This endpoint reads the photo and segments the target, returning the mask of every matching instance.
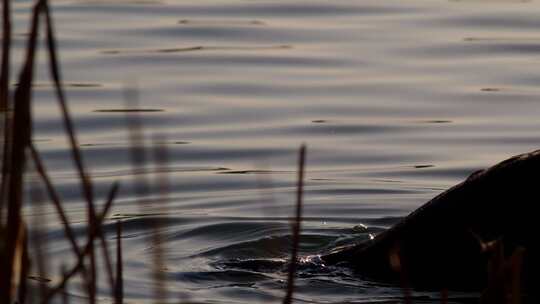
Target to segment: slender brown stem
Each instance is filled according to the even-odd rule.
[[[70,225],[70,222],[62,206],[60,198],[53,185],[45,167],[38,152],[33,143],[30,143],[29,148],[35,167],[42,180],[44,184],[48,194],[54,206],[63,226],[66,235],[71,245],[73,251],[78,257],[82,255],[79,247],[76,242],[75,238],[74,233]]]
[[[9,174],[11,166],[10,164],[12,144],[12,121],[11,116],[9,112],[0,113],[0,115],[4,121],[0,122],[2,129],[1,135],[3,140],[3,145],[1,148],[3,151],[2,159],[2,163],[0,187],[0,225],[2,225],[4,220],[4,209],[7,202],[7,188],[9,181]]]
[[[286,295],[283,301],[283,304],[288,304],[292,303],[292,298],[294,291],[294,280],[297,268],[298,253],[300,238],[302,215],[302,204],[303,196],[304,178],[305,162],[306,146],[302,145],[299,152],[298,171],[298,175],[296,193],[296,206],[294,222],[292,224],[292,247],[291,260],[289,266]]]
[[[70,116],[64,92],[62,87],[59,61],[57,59],[57,50],[52,19],[50,9],[45,1],[44,9],[47,27],[47,47],[49,55],[51,76],[55,85],[55,89],[62,114],[65,129],[67,133],[71,148],[72,156],[75,163],[80,180],[82,184],[83,192],[87,202],[88,218],[88,241],[92,240],[89,232],[95,229],[96,221],[96,216],[94,204],[93,193],[91,181],[86,172],[83,160],[75,134],[73,123]],[[90,271],[89,289],[90,303],[95,303],[96,277],[97,274],[96,269],[94,244],[90,241],[90,262],[91,266]]]
[[[17,136],[13,137],[12,146],[12,150],[10,154],[10,164],[12,166],[8,183],[7,194],[8,201],[7,210],[6,241],[5,246],[7,252],[0,262],[2,273],[0,273],[0,299],[6,303],[11,303],[12,298],[11,289],[13,273],[13,261],[15,257],[16,245],[22,225],[21,212],[23,197],[23,176],[26,164],[25,157],[26,148],[30,142],[31,138],[31,92],[34,68],[34,61],[37,44],[37,40],[39,25],[38,21],[43,7],[43,1],[39,1],[34,7],[25,63],[19,79],[19,85],[16,90],[14,96],[15,105],[14,110],[13,129],[17,131]]]
[[[2,56],[0,78],[0,111],[6,111],[9,106],[9,84],[10,62],[11,38],[12,37],[11,14],[10,0],[3,0],[3,22],[2,26],[3,30],[2,43]]]
[[[141,118],[138,113],[126,113],[126,121],[129,133],[130,150],[130,154],[133,171],[137,170],[139,168],[144,168],[147,161],[147,157],[144,144],[144,137]],[[137,185],[135,188],[136,195],[141,198],[147,196],[149,192],[149,183],[145,174],[139,174],[136,181]],[[126,105],[127,108],[139,108],[139,98],[137,90],[133,88],[134,89],[128,89],[124,92]],[[139,205],[140,208],[142,212],[142,206]]]
[[[2,160],[2,171],[0,187],[0,226],[3,221],[3,209],[6,202],[6,190],[9,176],[8,174],[10,165],[9,158],[10,160],[11,124],[10,114],[8,110],[10,106],[9,101],[9,86],[10,64],[11,39],[12,35],[11,22],[11,13],[10,0],[3,0],[3,22],[2,27],[3,31],[2,42],[2,56],[0,76],[0,115],[3,119],[0,123],[0,128],[2,128],[0,136],[3,138],[3,146],[1,147],[3,151]]]
[[[67,282],[84,267],[84,258],[90,254],[91,249],[91,244],[98,235],[99,234],[99,230],[111,207],[114,200],[119,187],[116,182],[111,189],[106,203],[100,216],[96,220],[96,224],[90,232],[90,239],[88,239],[80,257],[78,257],[76,264],[65,274],[60,283],[58,283],[55,287],[51,288],[47,294],[40,303],[43,304],[48,303],[48,301],[60,291],[62,290]]]
[[[105,239],[103,230],[100,225],[97,229],[99,230],[99,237],[101,244],[103,257],[104,257],[107,274],[108,276],[109,284],[111,288],[111,293],[114,297],[114,289],[115,283],[111,258],[109,253],[108,244]],[[119,183],[114,183],[109,193],[107,198],[107,202],[113,202],[116,195],[119,187]],[[101,215],[104,216],[106,215]]]
[[[72,155],[81,181],[83,185],[83,191],[86,199],[89,204],[89,209],[93,211],[94,210],[93,201],[93,195],[92,186],[85,169],[83,159],[75,133],[75,129],[68,109],[66,100],[62,85],[59,62],[57,59],[57,50],[51,13],[48,5],[45,5],[44,10],[46,19],[47,31],[47,49],[49,54],[50,64],[49,63],[52,80],[53,79],[57,96],[62,113],[64,124],[70,143]]]
[[[21,227],[22,231],[23,229],[21,243],[22,250],[21,263],[21,268],[19,276],[18,289],[18,304],[25,304],[27,297],[27,280],[28,274],[30,270],[30,265],[28,247],[28,237],[26,229],[23,224]]]
[[[167,209],[169,186],[169,179],[166,168],[169,157],[165,137],[161,136],[155,136],[153,139],[153,158],[156,166],[158,190],[160,195],[159,203],[161,203],[159,213],[167,214]],[[163,271],[165,265],[163,260],[164,252],[162,245],[162,238],[160,232],[161,225],[157,220],[153,225],[153,235],[152,239],[154,252],[153,257],[153,274],[155,283],[154,298],[156,303],[162,303],[167,301],[168,295],[165,286],[165,279]]]
[[[47,278],[47,263],[44,262],[47,260],[46,252],[48,251],[43,247],[47,244],[43,240],[43,235],[42,231],[43,227],[42,223],[44,211],[43,208],[43,194],[34,182],[32,184],[30,192],[31,196],[33,215],[31,240],[34,253],[33,259],[37,267],[37,271],[39,278]],[[45,295],[45,284],[39,284],[39,299]]]
[[[121,240],[122,234],[122,224],[119,220],[116,225],[117,248],[116,253],[116,282],[114,286],[114,294],[115,304],[123,304],[123,271],[122,248],[122,244]]]
[[[69,304],[68,285],[66,284],[63,289],[62,294],[62,304]],[[66,276],[66,272],[65,265],[62,265],[61,272],[64,277]]]
[[[73,251],[77,258],[81,258],[82,254],[81,250],[76,242],[75,235],[70,225],[70,222],[64,210],[59,196],[54,187],[48,174],[44,164],[34,144],[30,142],[29,148],[34,165],[44,184],[48,194],[54,206],[62,224],[64,229],[65,234],[69,241]],[[81,272],[85,282],[88,284],[89,277],[88,276],[88,272],[86,267],[83,263],[82,267]]]
[[[96,294],[97,288],[96,290],[97,274],[96,264],[95,253],[95,244],[93,241],[89,243],[90,247],[89,251],[90,269],[89,283],[87,286],[87,294],[89,299],[89,303],[91,304],[95,304],[96,302]]]
[[[37,170],[45,185],[50,198],[54,205],[62,223],[67,237],[71,244],[73,252],[79,257],[81,254],[80,249],[77,244],[69,221],[62,206],[61,201],[53,185],[45,167],[34,145],[31,142],[30,147],[31,154]],[[111,287],[114,286],[114,279],[111,260],[108,249],[108,246],[101,228],[97,227],[99,231],[99,237],[102,249],[109,281]],[[115,183],[109,193],[108,201],[112,200],[118,189],[118,184]],[[85,267],[83,264],[83,275],[86,271]]]

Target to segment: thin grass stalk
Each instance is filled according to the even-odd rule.
[[[104,258],[105,262],[106,270],[108,277],[111,290],[111,295],[115,296],[114,295],[114,290],[115,282],[113,274],[111,258],[110,257],[107,243],[105,239],[104,234],[102,227],[102,224],[96,224],[95,229],[96,229],[97,237],[101,242],[102,254]],[[116,181],[112,186],[107,198],[106,208],[101,214],[100,218],[105,219],[106,215],[116,196],[119,186],[119,185]],[[94,281],[90,286],[95,289],[91,290],[93,296],[90,298],[90,302],[95,301],[96,291],[96,281]],[[97,280],[97,275],[91,276],[94,280]],[[91,249],[90,254],[91,260],[93,251]],[[96,246],[93,243],[92,246]],[[93,258],[95,259],[95,256]],[[95,260],[93,262],[95,263]]]
[[[306,156],[306,146],[302,145],[299,152],[298,170],[298,174],[296,192],[296,205],[295,216],[292,225],[292,245],[291,260],[289,266],[286,295],[283,301],[283,304],[291,304],[294,291],[294,281],[297,268],[298,252],[299,248],[301,227],[302,215],[303,190],[304,186],[305,154]]]
[[[83,160],[75,134],[73,123],[71,119],[62,85],[59,61],[57,59],[57,48],[54,33],[54,28],[49,7],[45,1],[45,13],[47,33],[47,47],[49,55],[51,76],[55,85],[55,89],[61,110],[65,129],[67,133],[71,147],[72,156],[75,163],[80,180],[82,184],[83,192],[87,202],[88,218],[88,240],[93,240],[90,237],[90,232],[96,224],[96,217],[93,194],[92,185],[91,181],[86,172]],[[89,289],[90,303],[95,304],[96,280],[96,275],[97,277],[94,244],[90,241],[90,282]]]
[[[39,304],[45,304],[49,302],[56,294],[62,290],[67,282],[84,267],[84,261],[85,257],[89,255],[92,248],[93,241],[98,237],[99,232],[98,230],[101,226],[104,220],[107,216],[114,200],[115,200],[118,189],[118,183],[115,183],[111,189],[104,207],[102,213],[98,216],[96,220],[96,224],[93,228],[90,234],[90,239],[88,239],[86,244],[83,248],[81,256],[77,260],[74,266],[70,270],[66,272],[62,279],[56,286],[51,288],[46,295]]]
[[[14,96],[14,112],[13,129],[18,131],[17,136],[13,137],[13,141],[12,152],[10,156],[10,161],[12,168],[10,176],[8,189],[7,222],[6,232],[7,234],[5,248],[7,249],[6,256],[1,260],[3,272],[0,275],[0,298],[7,303],[11,303],[12,299],[11,288],[14,268],[13,267],[17,242],[22,225],[21,212],[23,197],[23,175],[25,168],[25,150],[31,140],[31,95],[34,67],[34,63],[39,25],[39,19],[44,1],[39,1],[34,7],[31,26],[30,36],[28,42],[25,64],[19,78],[19,85],[16,90]]]
[[[62,304],[69,304],[68,286],[67,282],[63,288],[62,293]],[[61,270],[62,276],[65,277],[66,275],[66,269],[65,265],[62,265]]]
[[[3,219],[3,211],[5,203],[5,196],[7,184],[7,180],[9,169],[9,153],[10,147],[9,142],[11,141],[10,130],[10,121],[8,109],[9,109],[9,87],[10,65],[11,37],[12,39],[11,18],[11,13],[10,0],[3,0],[2,4],[3,8],[2,37],[2,57],[0,71],[0,114],[2,118],[0,124],[2,128],[1,134],[3,141],[2,149],[3,151],[1,184],[0,185],[0,226],[2,225]]]
[[[147,157],[145,151],[143,129],[141,119],[138,113],[131,113],[133,114],[126,113],[126,125],[127,123],[129,133],[130,151],[131,162],[134,173],[139,168],[143,169],[147,161]],[[149,183],[146,177],[146,171],[142,174],[138,174],[136,181],[138,184],[135,188],[136,195],[140,198],[147,196],[149,192]],[[124,92],[125,98],[126,108],[133,108],[135,109],[139,107],[139,103],[138,92],[134,89],[128,89]],[[141,205],[139,205],[141,213],[143,211]]]
[[[2,127],[1,134],[3,140],[2,151],[3,149],[2,162],[2,171],[0,189],[0,227],[3,222],[3,210],[6,203],[6,191],[8,180],[10,163],[9,162],[11,145],[10,147],[11,137],[11,123],[10,114],[8,110],[10,106],[9,97],[10,60],[11,43],[12,37],[11,14],[11,9],[10,0],[3,0],[3,16],[2,29],[3,33],[2,38],[2,56],[0,76],[0,114],[2,118],[0,125]]]
[[[82,155],[80,151],[73,124],[68,108],[62,84],[59,61],[57,59],[57,48],[54,33],[54,27],[50,10],[47,4],[44,8],[47,28],[47,48],[49,55],[50,64],[49,65],[52,79],[53,79],[57,97],[61,110],[65,129],[67,133],[71,148],[72,156],[77,168],[78,174],[83,186],[83,192],[88,204],[89,210],[94,211],[95,209],[93,203],[93,193],[91,181],[86,173]]]
[[[144,169],[147,159],[144,142],[144,137],[141,119],[137,113],[133,113],[133,115],[126,114],[126,122],[129,130],[130,152],[132,169],[134,173],[139,168]],[[137,197],[144,198],[148,196],[150,187],[146,175],[146,169],[140,174],[136,175],[134,183],[135,187],[135,193]],[[124,92],[125,96],[126,108],[138,108],[139,104],[138,93],[135,89],[128,89]],[[157,270],[155,265],[156,259],[154,255],[153,260],[153,277],[155,286],[159,285],[159,274],[156,274]],[[145,213],[144,206],[144,201],[140,198],[138,206],[140,214]],[[156,241],[154,236],[151,241],[150,246],[155,245]],[[159,297],[158,293],[159,287],[156,287],[154,296]],[[156,230],[155,227],[150,227],[155,234]]]
[[[41,158],[34,144],[31,142],[30,147],[31,154],[37,171],[46,187],[48,194],[56,209],[56,211],[59,216],[64,228],[64,231],[72,247],[72,251],[79,257],[81,253],[80,249],[76,242],[73,231],[69,223],[70,222],[62,206],[61,201],[54,187]],[[101,228],[97,227],[99,231],[99,238],[101,242],[106,269],[109,281],[111,287],[114,286],[114,280],[111,259],[108,250],[108,246]],[[111,200],[110,195],[115,195],[118,187],[118,183],[113,185],[116,189],[109,191],[109,196],[106,200]],[[86,277],[86,268],[83,268],[82,272]]]
[[[25,304],[27,297],[27,280],[30,269],[29,251],[28,248],[29,244],[28,243],[28,237],[26,229],[23,224],[21,227],[23,231],[21,241],[22,252],[21,261],[21,266],[18,285],[18,293],[17,297],[18,301],[17,304]]]
[[[276,202],[275,195],[273,189],[274,189],[271,174],[255,174],[256,180],[256,184],[260,197],[261,202],[264,202],[262,209],[263,214],[270,216],[273,214],[274,207],[276,206]],[[260,166],[258,170],[262,172],[270,172],[265,164],[264,166]]]
[[[2,38],[2,56],[0,78],[0,112],[8,110],[9,104],[9,88],[10,60],[11,42],[12,34],[11,17],[11,13],[10,0],[3,0],[3,11],[2,15],[3,19],[2,26],[3,33]]]
[[[123,304],[123,268],[122,247],[122,243],[121,239],[122,235],[122,222],[117,220],[116,227],[117,246],[116,253],[116,281],[114,287],[114,294],[115,304]]]
[[[160,196],[159,201],[161,203],[159,213],[167,214],[168,210],[167,206],[168,202],[169,184],[169,178],[166,170],[169,159],[169,155],[165,137],[161,136],[155,136],[153,140],[153,156],[157,169],[158,175],[156,179],[159,195]],[[152,238],[154,251],[153,258],[153,274],[155,283],[154,298],[156,303],[164,303],[168,298],[167,290],[165,287],[165,277],[163,271],[165,265],[163,257],[164,257],[164,251],[162,245],[162,238],[160,232],[161,225],[157,220],[153,225],[153,236]]]
[[[7,112],[0,112],[0,116],[2,117],[2,121],[0,123],[0,127],[2,127],[0,134],[2,137],[2,145],[1,149],[3,150],[2,157],[1,171],[0,190],[0,228],[4,223],[4,209],[7,202],[7,188],[9,181],[9,174],[11,165],[10,165],[12,141],[12,121],[10,113],[6,111]]]
[[[46,254],[47,252],[46,244],[43,240],[42,228],[42,216],[44,216],[43,203],[43,195],[40,189],[35,185],[33,185],[30,192],[31,196],[33,213],[34,213],[32,224],[32,230],[31,239],[32,247],[34,250],[34,260],[36,265],[39,278],[43,279],[47,277],[47,263],[44,262],[48,260]],[[46,285],[40,282],[39,289],[39,298],[43,298],[46,292]],[[34,301],[32,298],[32,304]]]
[[[3,142],[1,149],[3,150],[2,159],[2,169],[0,185],[0,228],[3,223],[3,211],[6,200],[5,196],[8,179],[9,165],[9,161],[11,134],[10,128],[11,122],[10,116],[8,111],[9,105],[9,85],[10,63],[11,38],[12,34],[11,25],[11,13],[10,0],[3,0],[3,19],[2,28],[3,32],[2,41],[2,56],[0,76],[0,115],[2,119],[0,123],[1,130],[1,134]]]
[[[76,241],[74,232],[70,225],[70,222],[64,210],[59,196],[54,187],[43,162],[34,144],[30,142],[29,148],[34,165],[46,188],[49,197],[59,217],[64,229],[64,232],[70,243],[73,252],[78,258],[82,258],[82,253]],[[88,271],[85,265],[82,265],[81,274],[86,286],[89,286],[90,282]]]
[[[107,275],[109,281],[109,285],[111,288],[111,295],[114,296],[114,291],[115,281],[113,272],[113,268],[111,258],[109,253],[108,244],[105,239],[103,230],[100,224],[97,228],[98,230],[98,235],[101,245],[103,258],[104,258]],[[113,202],[119,187],[119,183],[114,183],[108,195],[107,200]],[[105,214],[102,214],[101,217],[105,218]]]
[[[79,258],[82,254],[80,249],[76,242],[73,230],[70,225],[70,222],[64,210],[59,196],[55,189],[49,176],[42,160],[34,144],[30,142],[29,148],[34,165],[41,179],[44,184],[47,191],[49,197],[53,204],[63,226],[65,234],[71,244],[72,250]]]
[[[94,239],[90,242],[89,258],[90,262],[90,272],[89,281],[87,287],[87,294],[89,299],[89,303],[91,304],[95,304],[96,302],[96,296],[97,290],[96,286],[97,282],[97,275],[95,250],[95,246]]]

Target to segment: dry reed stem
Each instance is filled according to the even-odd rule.
[[[289,266],[287,285],[286,295],[283,301],[283,304],[291,304],[294,291],[294,280],[297,268],[298,252],[299,248],[301,227],[302,215],[302,204],[303,196],[304,178],[305,162],[306,146],[302,145],[299,152],[298,173],[296,193],[296,204],[295,217],[292,226],[292,245],[291,260]]]
[[[0,298],[9,303],[14,294],[13,287],[18,283],[18,299],[20,304],[25,302],[27,293],[26,286],[26,278],[29,270],[28,247],[28,238],[24,232],[24,225],[21,218],[23,177],[26,164],[25,151],[29,147],[40,175],[63,223],[66,234],[77,257],[77,263],[71,271],[66,273],[61,283],[42,298],[42,303],[48,303],[49,299],[58,291],[58,287],[63,288],[69,279],[79,271],[84,272],[84,260],[89,254],[92,265],[90,282],[88,292],[91,303],[95,302],[96,291],[95,286],[96,276],[95,272],[94,241],[96,237],[100,238],[112,289],[115,284],[109,255],[101,224],[111,206],[118,189],[118,184],[114,184],[111,190],[102,215],[98,218],[95,213],[91,181],[87,176],[65,99],[61,84],[60,69],[58,63],[51,14],[46,0],[40,0],[34,6],[25,62],[14,96],[14,116],[11,122],[9,113],[3,112],[5,127],[2,131],[3,140],[2,185],[0,191],[0,229],[3,224],[3,213],[4,203],[9,201],[5,237],[4,251],[0,262],[3,270],[0,274]],[[74,160],[78,171],[87,203],[89,228],[87,244],[82,252],[78,246],[59,198],[50,180],[35,148],[31,143],[31,96],[35,57],[39,27],[39,18],[42,13],[46,16],[47,48],[49,53],[50,69],[64,121],[64,126],[68,135]],[[0,110],[8,109],[9,89],[9,53],[11,40],[10,0],[3,0],[3,44],[2,65],[0,79]],[[44,263],[40,253],[37,259],[39,265]],[[17,136],[11,137],[10,130],[17,130]]]
[[[55,189],[44,165],[34,144],[30,143],[30,148],[31,154],[38,172],[41,177],[43,182],[45,185],[50,198],[54,205],[62,223],[67,237],[72,246],[72,250],[79,258],[81,254],[80,249],[76,242],[73,231],[72,231],[69,220],[62,206],[60,198]],[[114,285],[114,279],[111,260],[108,251],[108,246],[101,228],[97,227],[99,235],[98,236],[101,242],[105,264],[111,290]],[[86,269],[83,264],[82,274],[86,277]],[[116,192],[111,190],[108,195],[110,195]],[[107,200],[111,200],[110,196]]]
[[[79,258],[82,254],[79,247],[76,242],[75,238],[74,233],[70,225],[70,222],[62,206],[60,198],[55,189],[45,167],[37,150],[34,144],[30,142],[29,148],[35,167],[44,184],[50,199],[52,202],[63,226],[65,234],[70,242],[73,251]]]
[[[109,253],[108,244],[105,239],[103,229],[102,231],[101,226],[98,226],[98,235],[101,245],[102,250],[102,254],[104,258],[107,275],[109,281],[109,285],[111,289],[111,296],[114,296],[114,291],[115,281],[113,272],[113,268],[111,258]],[[116,194],[118,188],[118,184],[116,183],[112,185],[114,188],[109,191],[109,196],[106,201],[113,201]]]
[[[2,58],[0,70],[0,116],[2,120],[0,122],[0,136],[2,136],[1,146],[2,152],[1,174],[0,187],[0,233],[3,228],[4,222],[4,210],[6,202],[6,195],[9,172],[11,141],[11,124],[10,113],[8,112],[9,102],[9,68],[10,66],[9,57],[11,46],[11,21],[10,0],[3,0],[3,18],[2,29],[3,33],[2,38]],[[5,259],[5,258],[0,250],[0,259]],[[1,283],[2,279],[0,274],[0,285]],[[4,245],[0,243],[0,247]]]
[[[10,105],[9,102],[9,85],[10,63],[10,55],[12,31],[11,28],[11,15],[10,0],[3,0],[3,19],[2,28],[3,32],[2,39],[2,56],[0,76],[0,116],[2,119],[0,122],[0,134],[3,140],[1,148],[3,151],[1,169],[2,171],[0,185],[0,228],[2,227],[3,221],[3,212],[6,201],[5,197],[8,179],[10,153],[11,129],[11,123],[10,114],[8,111]]]
[[[46,244],[46,242],[43,242],[43,235],[41,230],[42,226],[42,217],[44,213],[43,206],[43,197],[42,193],[38,187],[34,184],[32,185],[30,193],[31,195],[33,213],[34,213],[32,224],[33,229],[32,234],[30,239],[33,246],[34,252],[34,260],[36,261],[37,267],[38,276],[41,278],[47,278],[47,263],[44,262],[48,260],[46,254],[47,250],[43,248]],[[44,297],[46,290],[45,284],[39,284],[39,296],[40,298]]]
[[[10,0],[3,0],[3,15],[2,13],[3,20],[2,27],[3,31],[2,42],[2,55],[0,77],[0,112],[7,111],[9,104],[9,85],[10,63],[11,37],[12,39],[11,15]]]
[[[90,246],[90,283],[88,287],[88,292],[91,304],[95,304],[96,281],[97,271],[96,273],[95,247],[90,236],[90,231],[94,230],[96,223],[96,217],[93,194],[92,185],[91,181],[86,172],[82,155],[80,151],[73,124],[69,112],[64,92],[61,83],[61,78],[59,61],[57,59],[57,50],[52,19],[50,10],[46,2],[44,9],[47,27],[47,48],[49,55],[51,76],[53,80],[57,97],[61,110],[65,129],[68,135],[71,148],[72,156],[76,166],[82,186],[84,196],[87,202],[88,220],[89,229],[88,230],[88,238]],[[104,255],[108,256],[107,251]]]
[[[3,225],[3,211],[6,200],[5,198],[8,179],[10,153],[9,152],[11,148],[10,144],[11,140],[11,120],[8,110],[10,106],[9,97],[10,54],[12,33],[11,24],[11,13],[10,0],[3,0],[3,9],[2,18],[3,16],[2,29],[3,33],[2,38],[2,57],[0,71],[0,115],[3,119],[0,123],[0,136],[2,136],[3,141],[1,149],[3,150],[2,159],[2,170],[0,188],[0,227]]]
[[[10,176],[6,190],[8,199],[7,210],[6,243],[5,242],[6,256],[0,261],[3,270],[0,276],[0,298],[7,303],[11,303],[12,299],[11,289],[13,274],[14,259],[22,223],[21,212],[23,197],[23,175],[25,168],[25,151],[31,139],[31,95],[34,67],[34,60],[37,41],[39,16],[42,10],[43,2],[39,1],[34,7],[31,24],[31,29],[27,47],[27,52],[24,66],[19,78],[19,85],[16,90],[14,96],[14,110],[13,129],[18,131],[17,136],[14,136],[12,142],[12,150],[10,154],[10,163],[12,167],[10,171]]]
[[[20,226],[22,230],[22,235],[18,245],[22,249],[21,256],[21,266],[18,283],[18,294],[17,296],[18,300],[18,304],[22,304],[26,303],[27,293],[27,280],[30,269],[30,265],[28,247],[28,238],[27,231],[24,224]]]
[[[117,220],[116,227],[117,246],[116,255],[116,281],[114,287],[114,294],[115,304],[123,304],[123,266],[121,236],[122,238],[122,222]]]
[[[137,112],[133,113],[126,113],[126,123],[128,128],[129,134],[131,164],[134,172],[139,168],[144,168],[147,161],[147,157],[145,151],[144,138],[141,118]],[[149,183],[143,171],[143,174],[138,174],[136,182],[139,184],[135,187],[135,191],[138,197],[144,197],[148,195],[149,191]],[[136,89],[126,89],[124,93],[126,108],[138,108],[139,102],[138,93]],[[141,204],[139,204],[140,212],[144,212]]]
[[[51,14],[48,6],[45,1],[44,11],[45,13],[47,29],[47,48],[49,55],[50,64],[49,65],[52,79],[53,79],[57,97],[61,110],[65,129],[70,143],[72,155],[74,161],[83,187],[83,192],[88,204],[89,211],[94,211],[92,186],[91,181],[86,172],[83,159],[75,133],[75,129],[68,109],[66,100],[62,85],[59,63],[57,59],[57,50]],[[95,212],[93,214],[95,217]]]
[[[142,123],[140,116],[137,112],[130,114],[126,114],[126,122],[128,126],[130,145],[132,166],[134,171],[140,168],[144,168],[147,161]],[[154,282],[154,286],[153,291],[155,303],[163,302],[167,297],[166,290],[164,287],[164,274],[162,273],[163,265],[163,252],[159,232],[159,223],[151,224],[152,234],[151,245],[154,250],[152,258],[152,274]],[[137,186],[135,191],[138,197],[143,198],[149,195],[150,189],[150,184],[145,174],[138,174],[136,181]],[[138,91],[134,89],[127,89],[125,93],[126,108],[138,109],[139,105]],[[164,161],[168,156],[164,148],[157,147],[157,142],[154,140],[154,151],[156,162],[160,165],[164,165]],[[139,200],[139,212],[144,213],[143,201]],[[160,187],[167,188],[166,181],[159,182]],[[159,190],[166,192],[166,189]],[[165,193],[161,193],[165,197]]]
[[[66,284],[63,289],[62,294],[62,304],[69,304],[68,287],[68,285]],[[66,270],[65,265],[62,265],[61,270],[62,276],[65,277],[66,275]]]
[[[11,116],[9,112],[0,112],[0,116],[2,117],[2,121],[0,123],[0,128],[2,128],[0,134],[2,137],[2,146],[1,148],[3,152],[2,155],[1,175],[0,188],[0,228],[4,223],[4,210],[7,200],[6,196],[7,194],[7,188],[9,180],[9,174],[11,166],[9,160],[11,159],[12,121]]]
[[[73,252],[78,258],[82,258],[82,253],[76,241],[73,230],[70,225],[70,222],[62,206],[61,200],[54,187],[41,158],[34,144],[30,142],[29,148],[34,165],[44,184],[50,199],[52,202],[63,226],[65,235],[70,243]],[[86,285],[89,286],[89,275],[85,265],[83,263],[81,271],[81,274]]]
[[[71,268],[57,285],[49,290],[47,294],[40,303],[43,304],[48,303],[48,301],[60,291],[64,288],[65,284],[76,274],[83,268],[84,258],[89,255],[92,248],[92,244],[95,238],[98,238],[99,230],[109,211],[116,196],[119,187],[118,183],[114,183],[109,193],[108,198],[103,209],[103,210],[96,220],[96,224],[90,232],[90,239],[88,239],[86,244],[83,248],[81,256],[77,260],[76,264]]]
[[[144,169],[147,159],[145,148],[143,131],[141,118],[137,112],[130,114],[126,112],[126,121],[129,132],[131,162],[133,173],[139,168]],[[157,227],[152,224],[152,238],[150,246],[156,248],[152,261],[153,266],[152,273],[154,281],[154,287],[153,291],[155,300],[160,299],[162,290],[161,285],[162,280],[159,267],[161,263],[161,253],[159,247],[159,240],[157,234]],[[136,185],[135,192],[140,199],[148,196],[150,188],[149,183],[146,177],[146,171],[136,177],[134,184]],[[125,97],[126,108],[138,109],[139,105],[138,93],[136,89],[126,89],[124,93]],[[143,200],[139,200],[139,212],[144,214]]]
[[[158,170],[157,184],[160,197],[158,201],[162,203],[161,209],[159,211],[160,213],[167,214],[168,210],[167,206],[169,189],[169,179],[166,167],[169,160],[169,154],[166,145],[166,137],[157,135],[153,139],[153,155],[154,161]],[[153,225],[153,234],[152,239],[154,251],[153,258],[153,275],[155,283],[154,298],[156,303],[164,303],[168,298],[167,290],[164,285],[165,281],[165,277],[163,271],[165,264],[163,259],[164,253],[160,231],[161,226],[159,222],[156,221]]]

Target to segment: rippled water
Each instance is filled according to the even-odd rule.
[[[125,290],[129,303],[146,303],[153,296],[152,259],[156,249],[151,242],[152,223],[160,223],[161,244],[165,251],[164,275],[170,299],[204,303],[279,303],[283,297],[286,264],[290,243],[289,218],[293,213],[297,150],[302,142],[308,145],[307,175],[301,252],[304,257],[317,254],[335,245],[368,238],[477,169],[485,167],[509,156],[537,148],[540,142],[540,68],[540,2],[531,1],[342,1],[145,0],[73,1],[60,0],[53,3],[66,88],[84,159],[91,172],[98,198],[101,202],[113,181],[121,181],[121,192],[111,215],[124,220]],[[52,87],[48,81],[45,56],[41,56],[35,91],[35,140],[81,238],[84,233],[85,207],[71,161]],[[346,269],[324,268],[314,260],[301,265],[296,300],[307,303],[379,302],[390,303],[402,301],[398,287],[365,281]],[[150,148],[146,168],[131,172],[126,116],[141,116],[148,145],[167,146],[169,162],[154,162]],[[28,222],[50,217],[46,236],[51,269],[74,260],[52,209],[40,210],[28,209]],[[14,2],[15,66],[19,66],[25,44],[31,2],[23,0]],[[169,176],[169,204],[161,204],[159,186],[153,187],[148,195],[141,197],[141,176],[154,180]],[[125,87],[137,88],[140,109],[153,110],[125,114]],[[438,303],[438,293],[415,293],[415,303]],[[100,276],[100,298],[107,304],[108,293],[106,276]],[[476,295],[450,293],[451,302],[462,303]],[[85,295],[73,283],[69,292],[76,303]],[[106,227],[112,251],[115,243],[112,218]],[[59,272],[52,271],[50,277],[56,281]]]

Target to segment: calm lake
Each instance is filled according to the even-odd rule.
[[[100,207],[113,181],[121,181],[120,193],[105,227],[111,251],[115,249],[114,223],[120,218],[124,224],[124,261],[126,302],[153,303],[152,259],[157,250],[163,250],[165,287],[168,302],[213,303],[281,303],[284,293],[291,236],[289,219],[294,213],[297,150],[303,142],[308,146],[303,231],[301,254],[304,259],[298,274],[295,303],[402,303],[400,287],[367,281],[346,269],[326,267],[317,262],[316,255],[337,245],[368,239],[469,174],[513,155],[540,147],[540,2],[536,1],[301,0],[277,1],[203,0],[60,0],[52,2],[66,92],[86,165],[90,170]],[[85,235],[86,207],[73,166],[47,66],[47,58],[42,51],[36,77],[34,138],[82,243]],[[75,260],[53,208],[48,204],[42,208],[25,208],[27,222],[44,225],[50,279],[60,279],[59,267]],[[26,44],[31,1],[17,0],[14,5],[14,85]],[[127,117],[140,117],[144,130],[147,163],[133,172]],[[86,303],[85,294],[75,280],[68,290],[73,303]],[[439,303],[439,293],[415,292],[414,303]],[[100,278],[99,303],[110,303],[108,281],[102,271]],[[476,294],[450,292],[450,303],[474,303]],[[159,223],[159,247],[152,240],[154,223]],[[37,188],[35,171],[29,168],[29,184]],[[166,150],[169,157],[154,156]],[[165,204],[163,188],[169,188]]]

